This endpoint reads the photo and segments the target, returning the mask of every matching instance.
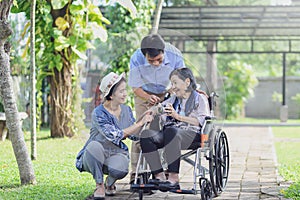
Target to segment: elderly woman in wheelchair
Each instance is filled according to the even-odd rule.
[[[210,115],[209,105],[207,95],[197,92],[195,79],[190,69],[186,68],[181,68],[173,71],[170,75],[170,79],[172,86],[173,95],[162,103],[162,109],[158,109],[162,112],[161,118],[163,122],[163,127],[160,131],[152,130],[144,130],[141,134],[140,142],[143,155],[148,163],[154,178],[149,180],[149,183],[157,185],[161,191],[168,191],[174,189],[180,189],[179,180],[179,174],[181,150],[185,150],[190,148],[195,144],[200,144],[201,140],[200,133],[201,128],[205,122],[205,118]],[[168,179],[167,179],[162,166],[160,156],[158,152],[160,148],[165,148],[165,157],[168,167]]]

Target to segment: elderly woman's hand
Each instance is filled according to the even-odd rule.
[[[178,120],[179,119],[179,115],[175,110],[172,105],[173,104],[167,104],[164,110],[165,110],[166,115],[169,116],[170,116]]]

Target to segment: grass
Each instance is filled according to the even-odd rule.
[[[48,137],[50,135],[48,130],[45,130],[38,133],[38,143],[37,141],[38,156],[37,160],[32,162],[38,184],[36,185],[20,186],[19,174],[17,166],[10,141],[8,140],[0,143],[0,153],[1,157],[0,162],[0,200],[20,199],[24,200],[41,199],[50,199],[54,200],[63,199],[84,199],[88,196],[93,193],[95,184],[90,174],[86,173],[79,173],[75,167],[74,163],[77,152],[81,149],[86,140],[85,138],[75,137],[71,139],[67,138],[59,139],[52,139]],[[25,135],[28,149],[30,149],[29,139],[29,135]]]
[[[273,127],[274,138],[277,138],[275,145],[277,157],[279,164],[279,173],[285,178],[283,179],[291,181],[294,183],[286,190],[282,191],[285,197],[293,199],[300,199],[300,127]],[[294,138],[294,141],[289,140]]]
[[[248,118],[239,118],[232,120],[224,120],[221,122],[228,123],[246,123],[263,124],[288,124],[300,124],[300,119],[290,119],[286,122],[280,122],[280,120],[278,119],[264,119],[250,118],[246,117]]]

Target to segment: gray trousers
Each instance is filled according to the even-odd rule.
[[[128,156],[121,152],[115,152],[107,151],[107,148],[104,148],[102,144],[96,141],[92,141],[87,145],[86,150],[83,156],[83,170],[88,172],[92,174],[94,179],[98,183],[103,183],[103,175],[106,174],[108,175],[106,184],[109,186],[113,185],[116,181],[116,180],[124,178],[128,173],[129,160]]]

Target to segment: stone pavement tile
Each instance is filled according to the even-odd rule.
[[[239,198],[239,193],[237,193],[225,191],[226,192],[224,192],[219,196],[212,199],[216,200],[235,200]]]
[[[284,198],[280,192],[281,189],[286,189],[286,187],[276,186],[272,186],[268,187],[264,187],[261,189],[262,197],[266,197],[279,198]]]
[[[142,199],[151,199],[155,200],[158,199],[175,200],[190,199],[188,200],[197,199],[201,199],[201,198],[200,194],[195,195],[193,194],[180,194],[169,192],[163,192],[157,191],[152,195],[146,196]]]
[[[258,193],[256,194],[260,193],[260,186],[258,182],[256,181],[243,181],[242,184],[241,188],[241,192],[250,193]]]
[[[259,193],[247,192],[241,192],[238,199],[241,200],[259,200],[260,198]]]
[[[277,172],[277,168],[273,166],[273,167],[268,166],[266,165],[262,165],[265,166],[261,168],[260,174],[265,175],[270,174],[273,173],[271,174],[276,174]]]
[[[259,172],[255,171],[257,172],[251,171],[245,171],[244,175],[243,176],[243,180],[250,181],[254,181],[258,182],[259,178]]]

